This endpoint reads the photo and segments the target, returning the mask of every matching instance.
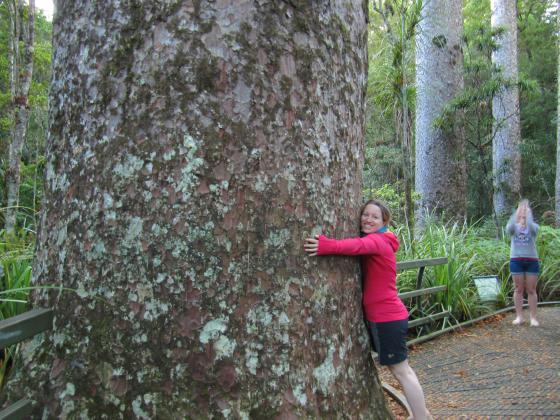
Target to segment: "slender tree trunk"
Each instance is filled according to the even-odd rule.
[[[403,81],[401,88],[402,125],[402,138],[403,166],[405,190],[405,208],[406,222],[409,232],[414,232],[414,204],[412,199],[412,195],[414,179],[413,173],[414,169],[412,154],[413,154],[412,143],[413,136],[411,132],[410,114],[407,93],[408,84],[404,51],[403,50],[402,59],[400,64]],[[406,11],[401,15],[401,43],[404,47],[408,41],[405,36],[406,32]]]
[[[55,307],[55,330],[28,353],[13,393],[28,393],[55,418],[134,418],[390,418],[369,352],[369,342],[362,322],[358,260],[350,258],[307,258],[302,249],[303,238],[321,231],[338,236],[356,235],[360,203],[367,59],[366,2],[328,1],[219,1],[123,2],[106,0],[87,5],[77,2],[59,2],[54,27],[53,81],[50,100],[50,138],[47,154],[45,195],[33,284],[53,283],[76,289],[78,293],[38,293],[34,304]]]
[[[465,216],[466,206],[466,172],[463,135],[460,127],[446,128],[434,128],[435,119],[440,116],[444,107],[463,87],[462,65],[463,61],[461,39],[463,25],[461,0],[431,0],[424,3],[416,40],[416,78],[417,90],[416,113],[416,171],[415,181],[416,191],[421,195],[416,212],[416,218],[421,228],[426,213],[432,213],[450,219],[460,219]]]
[[[557,155],[556,168],[555,191],[555,218],[556,226],[560,228],[560,40],[558,46],[558,68],[557,72],[558,76],[557,101],[558,102],[557,121]],[[560,0],[557,3],[558,8],[557,15],[557,23],[560,31]]]
[[[517,84],[518,80],[517,45],[517,11],[516,0],[491,0],[491,7],[492,13],[491,22],[492,28],[503,28],[504,32],[496,38],[498,49],[492,53],[492,61],[502,72],[504,78],[510,82],[508,87],[503,88],[493,99],[492,110],[494,122],[493,145],[494,208],[496,216],[500,220],[507,216],[518,200],[521,193],[521,157],[519,148],[520,142],[520,128],[519,97]]]
[[[22,150],[25,141],[29,116],[28,98],[32,79],[33,67],[34,21],[34,0],[29,1],[26,25],[22,24],[25,16],[23,1],[19,0],[16,5],[12,3],[10,18],[13,22],[10,26],[13,30],[11,43],[14,55],[9,54],[12,67],[10,73],[13,113],[13,120],[12,137],[9,147],[8,167],[5,178],[7,193],[7,206],[5,218],[5,229],[7,233],[13,233],[16,223],[17,207],[19,203],[20,169]],[[24,44],[23,54],[20,58],[18,43],[20,36],[20,27]]]

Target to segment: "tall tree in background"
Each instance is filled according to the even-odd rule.
[[[463,61],[461,41],[463,24],[461,0],[432,0],[424,4],[416,40],[416,82],[417,88],[416,111],[416,164],[415,179],[416,191],[421,195],[416,212],[416,218],[421,224],[427,213],[445,214],[446,218],[460,219],[465,216],[466,202],[466,178],[463,135],[460,126],[449,129],[434,126],[435,120],[441,114],[444,107],[463,87],[462,65]]]
[[[557,113],[557,134],[556,167],[555,190],[555,222],[557,227],[560,227],[560,38],[558,41],[558,61],[557,65],[558,73],[557,100],[558,104]],[[560,30],[560,0],[557,3],[557,18],[558,30]]]
[[[521,195],[521,181],[520,128],[519,102],[517,52],[517,9],[516,0],[491,0],[491,24],[494,29],[500,28],[504,30],[496,38],[497,47],[492,56],[493,63],[511,83],[493,98],[492,112],[494,120],[493,147],[494,211],[498,219],[505,217],[515,205]]]
[[[413,40],[420,17],[423,0],[415,0],[411,2],[407,0],[377,0],[372,3],[373,11],[381,17],[381,24],[378,30],[383,31],[387,34],[391,60],[385,65],[384,77],[373,76],[374,83],[372,87],[375,91],[374,95],[378,97],[384,96],[389,103],[394,120],[396,141],[401,150],[401,162],[402,180],[404,188],[404,221],[409,228],[409,231],[413,231],[414,213],[413,191],[414,187],[413,132],[412,123],[413,115],[413,76],[409,76],[409,61],[414,49]]]
[[[10,88],[13,110],[13,123],[11,139],[9,147],[8,167],[5,176],[7,195],[7,208],[5,214],[5,228],[7,233],[13,233],[16,223],[17,207],[19,203],[20,171],[22,150],[24,145],[29,117],[29,92],[31,84],[33,71],[34,23],[34,15],[35,11],[34,0],[29,0],[29,6],[24,5],[23,0],[7,0],[10,19],[10,42],[8,52],[8,60],[10,68]]]
[[[371,361],[361,315],[359,274],[356,260],[348,258],[308,259],[302,252],[302,239],[320,230],[336,236],[355,235],[360,204],[367,60],[366,43],[366,2],[215,2],[121,2],[105,0],[94,3],[60,2],[54,26],[53,82],[50,100],[51,139],[48,145],[45,194],[34,274],[34,284],[57,283],[77,290],[77,294],[38,293],[34,304],[55,307],[54,332],[26,354],[24,366],[10,393],[31,396],[53,417],[172,418],[352,417],[389,418],[383,395]]]

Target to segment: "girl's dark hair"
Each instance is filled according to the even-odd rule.
[[[361,209],[360,214],[360,218],[363,213],[366,207],[366,206],[371,204],[377,206],[381,211],[383,221],[386,226],[388,226],[391,221],[392,216],[390,211],[385,204],[378,200],[372,199],[364,203]]]

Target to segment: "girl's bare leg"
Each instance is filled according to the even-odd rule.
[[[514,325],[518,325],[524,322],[523,313],[523,297],[525,289],[525,279],[523,274],[516,274],[512,275],[514,283],[514,302],[516,314],[516,318],[513,322]]]
[[[539,326],[539,322],[538,322],[536,317],[538,297],[537,298],[536,286],[538,277],[536,274],[532,274],[526,273],[525,276],[525,282],[528,299],[531,326]]]

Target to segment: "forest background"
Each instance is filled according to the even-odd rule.
[[[409,120],[414,122],[415,86],[414,34],[401,24],[416,19],[410,2],[394,0],[384,2],[382,10],[370,9],[366,147],[364,159],[364,198],[377,197],[386,200],[395,213],[394,226],[402,243],[398,260],[448,256],[451,263],[426,275],[427,285],[447,284],[450,293],[433,304],[453,314],[452,323],[471,319],[490,309],[478,299],[473,277],[479,275],[497,275],[501,289],[498,306],[508,306],[511,301],[511,282],[507,264],[509,245],[500,226],[493,220],[492,195],[492,101],[496,77],[490,57],[496,46],[490,26],[490,5],[488,0],[464,0],[463,71],[465,85],[461,102],[450,103],[440,122],[444,126],[448,117],[460,111],[466,143],[467,187],[467,214],[463,220],[447,220],[429,216],[422,232],[417,232],[406,222],[404,172],[407,157],[398,139],[398,114],[404,102],[410,113]],[[518,5],[518,45],[521,131],[522,195],[530,201],[541,230],[538,245],[543,264],[539,292],[541,300],[556,300],[560,292],[560,233],[554,226],[556,155],[558,32],[556,0],[519,0]],[[28,309],[27,297],[31,287],[31,270],[43,188],[45,153],[48,129],[48,98],[50,78],[52,24],[41,11],[36,10],[32,81],[28,98],[29,119],[21,157],[19,194],[16,229],[12,233],[2,230],[0,240],[0,320]],[[14,124],[13,99],[10,89],[10,65],[8,52],[10,25],[8,2],[4,1],[0,4],[0,184],[2,215],[8,210],[6,176],[9,165],[9,149]],[[399,276],[399,290],[404,291],[414,288],[414,277],[405,273]],[[399,27],[404,30],[399,44],[393,37]]]

